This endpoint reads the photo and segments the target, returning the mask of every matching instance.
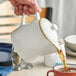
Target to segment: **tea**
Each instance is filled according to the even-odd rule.
[[[47,76],[51,76],[50,72],[51,73],[55,74],[52,76],[76,76],[76,63],[75,65],[73,64],[66,64],[68,65],[67,69],[68,68],[67,70],[64,69],[63,64],[61,65],[57,65],[53,67],[53,70],[49,70],[47,73]]]
[[[67,70],[68,69],[67,66],[64,54],[63,54],[62,50],[58,50],[58,53],[60,57],[62,62],[63,62],[64,68],[64,70]]]
[[[61,72],[66,72],[71,73],[72,72],[76,72],[76,68],[68,68],[68,70],[63,69],[65,68],[61,68],[57,70]]]

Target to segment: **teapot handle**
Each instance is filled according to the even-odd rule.
[[[37,11],[36,15],[36,19],[39,20],[40,20],[40,15]]]
[[[26,24],[25,19],[27,17],[24,13],[22,16],[21,23],[20,25],[22,25]],[[36,16],[36,20],[40,20],[40,14],[38,12],[34,15]]]
[[[22,25],[26,24],[25,20],[26,16],[24,13],[21,20],[21,25]],[[36,16],[36,20],[40,20],[40,14],[38,12],[34,15]],[[38,1],[36,0],[35,0],[36,2]]]
[[[23,14],[21,20],[21,24],[19,25],[23,25],[26,24],[25,20],[26,16],[27,15]]]

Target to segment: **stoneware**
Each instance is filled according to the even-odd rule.
[[[72,51],[76,51],[76,35],[71,35],[66,37],[65,37],[64,41],[65,41],[66,46],[72,50]]]
[[[52,43],[53,41],[54,43],[57,42],[58,38],[57,31],[57,26],[56,25],[51,23],[48,19],[42,18],[40,20],[38,13],[37,15],[37,19],[34,21],[25,25],[26,24],[23,25],[22,21],[20,27],[11,33],[11,39],[13,43],[15,51],[21,56],[24,60],[29,61],[36,58],[36,57],[44,55],[49,53],[56,52],[56,48],[55,47]]]

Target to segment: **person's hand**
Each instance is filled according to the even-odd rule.
[[[36,12],[40,12],[41,10],[36,1],[34,0],[9,0],[11,3],[15,8],[15,10],[14,10],[16,15],[22,15],[23,13],[29,15],[36,14]]]

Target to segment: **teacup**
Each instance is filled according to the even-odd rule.
[[[61,63],[61,65],[58,65],[54,66],[53,70],[49,70],[47,73],[47,76],[50,76],[49,73],[54,73],[54,76],[76,76],[76,65],[74,64],[67,64],[68,66],[68,70],[66,71],[65,72],[64,67]]]
[[[75,52],[76,52],[76,35],[70,35],[64,38],[65,44],[68,48]]]

